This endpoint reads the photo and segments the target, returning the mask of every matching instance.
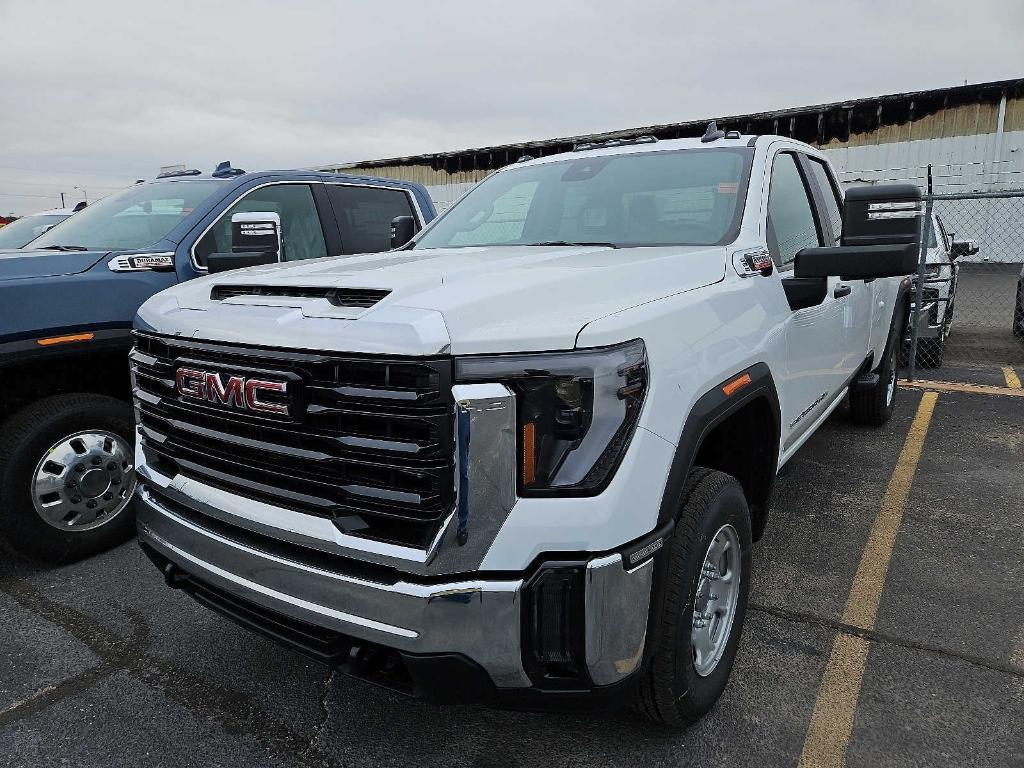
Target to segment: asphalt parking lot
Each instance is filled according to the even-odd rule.
[[[900,389],[897,416],[880,431],[854,427],[843,406],[788,466],[779,479],[768,532],[755,550],[752,602],[730,687],[715,712],[687,733],[663,732],[627,714],[593,716],[516,713],[468,707],[435,708],[339,675],[244,631],[167,588],[134,542],[77,565],[42,569],[5,554],[0,570],[0,764],[95,766],[561,766],[578,765],[813,766],[1023,766],[1024,754],[1024,397]]]

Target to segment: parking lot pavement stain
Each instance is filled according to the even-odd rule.
[[[878,515],[871,529],[843,614],[843,622],[864,629],[873,628],[895,541],[938,397],[937,393],[925,392],[922,397],[889,483]],[[800,768],[813,768],[844,765],[870,645],[865,638],[840,632],[835,637],[831,655],[822,680],[799,762]]]
[[[86,646],[101,660],[103,673],[55,686],[54,690],[37,698],[33,703],[13,710],[0,717],[0,729],[35,715],[73,695],[83,695],[113,673],[125,673],[148,686],[157,689],[180,705],[215,722],[225,731],[254,738],[280,757],[292,757],[309,754],[314,763],[321,765],[326,757],[309,749],[309,740],[289,727],[287,723],[268,717],[244,694],[222,688],[213,680],[194,676],[187,670],[169,665],[151,654],[149,629],[141,615],[133,611],[130,619],[136,630],[131,636],[120,636],[112,633],[86,615],[54,601],[26,581],[8,576],[0,585],[0,591],[32,613],[61,627]]]
[[[91,650],[62,627],[32,613],[7,596],[0,593],[0,723],[13,712],[31,704],[41,697],[53,695],[63,680],[81,675],[98,667],[102,662]]]

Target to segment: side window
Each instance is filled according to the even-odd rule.
[[[773,259],[781,269],[793,262],[796,253],[803,248],[822,245],[809,197],[793,155],[784,153],[777,155],[773,164],[769,190],[768,213],[768,246]]]
[[[390,249],[390,228],[394,217],[414,215],[408,195],[400,190],[332,184],[328,184],[327,189],[340,229],[344,254],[383,252]]]
[[[831,176],[825,164],[815,158],[807,157],[811,173],[820,191],[825,207],[824,212],[830,224],[832,233],[837,243],[840,239],[842,228],[841,200]]]
[[[233,214],[243,212],[277,212],[281,220],[282,248],[282,260],[291,261],[323,257],[327,255],[323,231],[310,186],[303,184],[277,184],[253,190],[229,208],[195,246],[196,259],[200,266],[205,266],[207,256],[211,253],[225,253],[231,251],[231,218]]]

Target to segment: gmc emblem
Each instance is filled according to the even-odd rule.
[[[259,397],[260,392],[286,393],[286,382],[231,376],[224,381],[220,373],[187,368],[180,368],[176,370],[175,380],[177,392],[184,397],[202,400],[244,410],[280,415],[288,414],[290,406],[262,401]]]

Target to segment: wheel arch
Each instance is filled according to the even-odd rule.
[[[763,532],[777,468],[781,433],[781,412],[777,390],[768,364],[761,362],[736,373],[699,397],[687,416],[670,469],[659,512],[658,523],[660,527],[674,519],[678,511],[677,503],[692,467],[704,466],[726,472],[736,477],[743,487],[751,513],[754,539],[758,539]],[[750,382],[729,394],[728,384],[741,381],[748,376]],[[733,449],[727,452],[722,449],[727,446]]]
[[[0,363],[0,375],[5,383],[0,395],[0,421],[25,406],[49,396],[74,393],[88,393],[106,395],[126,401],[130,399],[130,374],[127,354],[130,347],[130,333],[128,329],[96,333],[97,338],[90,342],[72,344],[64,347],[6,350],[0,344],[0,355],[9,352]]]

